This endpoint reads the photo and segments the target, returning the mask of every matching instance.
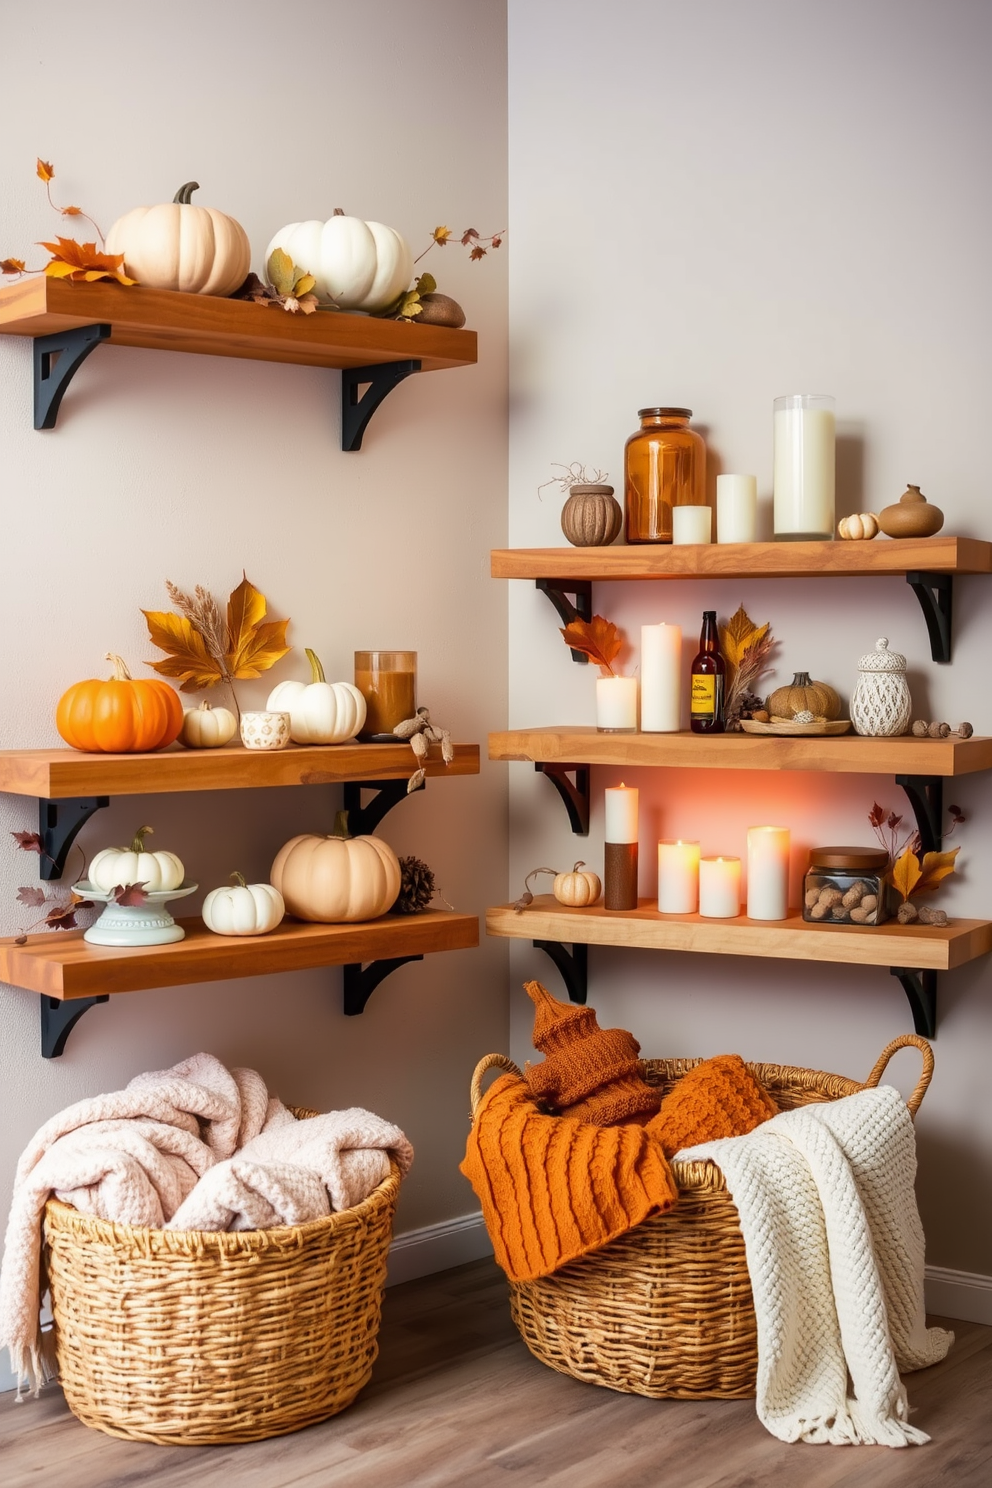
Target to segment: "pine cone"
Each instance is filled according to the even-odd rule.
[[[764,710],[764,700],[753,692],[747,692],[742,700],[740,707],[740,717],[744,719],[751,719],[755,713]]]
[[[400,858],[401,876],[401,885],[398,897],[392,906],[392,912],[407,914],[419,913],[428,908],[435,893],[435,878],[432,870],[424,861],[414,856]]]

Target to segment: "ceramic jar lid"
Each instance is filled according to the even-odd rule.
[[[884,870],[888,865],[888,855],[886,851],[875,848],[843,846],[829,846],[810,849],[809,858],[811,868],[859,871]]]
[[[900,653],[888,650],[888,638],[878,638],[874,651],[861,657],[859,664],[859,671],[873,673],[890,673],[905,672],[907,664],[906,657]]]

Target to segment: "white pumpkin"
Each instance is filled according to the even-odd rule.
[[[152,827],[144,826],[138,829],[129,848],[107,848],[96,854],[89,868],[89,883],[106,894],[120,886],[140,883],[149,892],[178,888],[183,882],[185,870],[182,862],[175,854],[165,851],[147,852],[144,847],[144,837],[152,832]]]
[[[191,204],[190,193],[199,186],[191,181],[179,189],[173,202],[134,208],[113,224],[106,237],[106,253],[124,254],[124,268],[143,287],[228,297],[243,283],[250,269],[251,249],[246,232],[236,220],[212,208]]]
[[[553,891],[555,899],[564,905],[572,907],[584,907],[596,904],[601,896],[601,882],[598,876],[590,870],[581,871],[585,866],[582,860],[576,862],[571,872],[556,874],[553,884]]]
[[[377,918],[390,910],[399,893],[402,876],[399,861],[389,844],[374,836],[346,837],[346,813],[340,811],[336,819],[334,836],[300,835],[286,843],[275,858],[270,875],[271,882],[282,894],[288,913],[305,920],[321,923],[355,922]]]
[[[838,534],[842,539],[858,541],[874,539],[879,530],[877,517],[872,513],[859,513],[841,519],[838,525]]]
[[[296,267],[312,274],[316,282],[314,291],[320,300],[334,301],[340,308],[374,312],[384,309],[409,287],[413,271],[413,257],[409,246],[398,232],[380,223],[351,217],[337,209],[327,222],[311,221],[287,224],[274,235],[265,252],[266,273],[271,254],[277,247],[288,255]]]
[[[321,663],[313,651],[306,647],[313,679],[309,684],[291,680],[278,683],[268,697],[267,710],[289,713],[291,738],[297,744],[336,744],[354,738],[365,723],[367,709],[365,698],[358,688],[347,682],[327,683]]]
[[[197,708],[185,712],[180,737],[181,742],[189,748],[215,748],[226,744],[238,733],[238,722],[233,712],[223,707],[216,708],[204,700]]]
[[[281,894],[272,884],[248,884],[239,872],[232,875],[235,883],[217,888],[207,894],[202,909],[202,917],[208,929],[217,934],[232,936],[245,936],[266,934],[278,926],[285,916],[285,905]]]

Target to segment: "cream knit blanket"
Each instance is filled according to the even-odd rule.
[[[840,1444],[871,1443],[899,1447],[924,1443],[930,1438],[908,1423],[909,1405],[898,1371],[925,1367],[945,1357],[954,1335],[925,1325],[923,1289],[924,1239],[913,1188],[916,1169],[914,1127],[897,1090],[883,1086],[828,1103],[808,1105],[773,1118],[746,1136],[707,1143],[678,1153],[680,1160],[712,1159],[721,1169],[740,1216],[756,1312],[758,1345],[757,1414],[769,1431],[782,1440]]]
[[[234,1230],[306,1223],[360,1202],[388,1175],[390,1151],[405,1174],[412,1160],[412,1148],[399,1128],[357,1108],[299,1121],[268,1091],[260,1075],[251,1070],[227,1070],[213,1055],[198,1054],[172,1068],[137,1076],[124,1090],[80,1101],[52,1118],[36,1133],[18,1162],[0,1273],[0,1348],[7,1346],[17,1378],[37,1386],[50,1374],[50,1359],[44,1357],[39,1321],[42,1230],[45,1203],[53,1195],[89,1215],[134,1226],[210,1230]]]

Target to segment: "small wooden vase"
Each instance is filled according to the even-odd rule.
[[[562,530],[569,543],[575,546],[605,546],[611,544],[619,534],[623,519],[622,509],[613,496],[613,486],[589,483],[573,485],[561,513]]]
[[[894,538],[927,537],[934,535],[943,527],[944,515],[940,509],[930,504],[917,486],[911,485],[897,503],[883,509],[878,516],[878,525],[887,536]]]

